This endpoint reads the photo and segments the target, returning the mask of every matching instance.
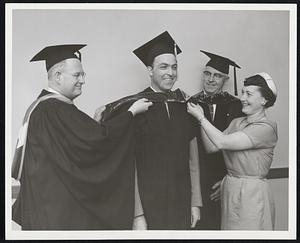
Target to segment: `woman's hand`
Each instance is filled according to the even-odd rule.
[[[196,105],[190,102],[188,102],[187,105],[187,112],[193,116],[194,116],[200,123],[202,119],[205,118],[203,109],[202,108],[199,104]]]
[[[145,98],[141,98],[143,99],[140,99],[136,101],[132,104],[128,110],[128,111],[132,112],[133,116],[138,115],[136,114],[142,113],[148,110],[148,109],[152,104],[153,106],[153,103],[149,101]]]

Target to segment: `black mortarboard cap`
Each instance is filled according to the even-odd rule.
[[[72,58],[76,58],[80,60],[81,62],[81,53],[78,51],[85,46],[87,45],[83,44],[65,44],[67,45],[62,45],[48,46],[43,49],[33,57],[30,61],[30,62],[35,61],[40,61],[44,60],[46,63],[46,67],[47,71],[54,65],[57,63],[66,59]],[[74,54],[78,52],[78,56]]]
[[[136,49],[132,52],[147,66],[151,66],[155,57],[159,55],[164,54],[170,53],[176,55],[182,52],[168,32],[169,31],[164,32],[148,42]]]
[[[241,68],[235,62],[225,57],[224,57],[211,53],[201,50],[199,50],[203,53],[207,55],[210,59],[211,60],[207,62],[206,66],[208,66],[212,67],[221,72],[227,74],[229,74],[229,67],[230,65],[234,67],[234,91],[235,95],[238,95],[237,91],[236,74],[236,68]]]

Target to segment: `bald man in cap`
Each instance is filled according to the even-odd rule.
[[[153,104],[149,111],[136,117],[136,160],[138,183],[139,199],[135,201],[141,206],[136,208],[134,229],[139,229],[162,230],[185,230],[195,226],[200,217],[200,209],[202,202],[200,189],[198,152],[195,134],[196,125],[192,117],[187,113],[185,103],[173,102],[158,102]],[[146,88],[142,93],[162,93],[172,96],[179,96],[183,94],[179,89],[174,92],[170,92],[177,79],[177,56],[181,51],[169,33],[166,31],[135,50],[134,53],[144,64],[147,68],[150,78],[150,87]]]
[[[234,118],[244,116],[242,112],[242,106],[240,100],[222,89],[229,78],[229,67],[234,66],[234,83],[235,95],[237,95],[236,74],[236,68],[240,68],[235,62],[225,57],[201,50],[201,52],[208,56],[210,59],[206,64],[203,71],[202,78],[203,91],[200,92],[194,96],[203,109],[206,117],[211,123],[221,131],[225,130]],[[203,201],[203,207],[201,221],[197,224],[196,229],[209,230],[219,230],[221,225],[220,186],[221,180],[227,173],[222,153],[207,154],[204,149],[200,133],[197,136],[200,160],[200,177]]]
[[[79,50],[86,45],[59,45],[57,46],[48,46],[38,53],[31,61],[46,61],[46,68],[48,75],[48,89],[43,91],[28,109],[25,116],[18,140],[12,168],[12,176],[20,182],[20,191],[13,207],[12,217],[14,221],[21,225],[23,230],[94,230],[131,229],[133,220],[134,208],[134,175],[133,140],[131,135],[133,131],[133,118],[136,114],[146,111],[151,104],[145,100],[138,100],[126,111],[107,122],[100,124],[81,111],[73,104],[73,100],[81,94],[85,76],[81,61],[81,55]]]

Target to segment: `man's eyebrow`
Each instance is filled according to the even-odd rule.
[[[248,90],[244,90],[244,92],[251,93],[252,95],[253,91]]]

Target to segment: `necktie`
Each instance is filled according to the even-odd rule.
[[[214,116],[214,111],[213,104],[208,104],[209,109],[211,117],[212,122],[214,119],[213,120]]]
[[[164,103],[166,107],[166,109],[168,116],[169,120],[170,118],[170,116],[168,104],[169,103],[165,102]]]

